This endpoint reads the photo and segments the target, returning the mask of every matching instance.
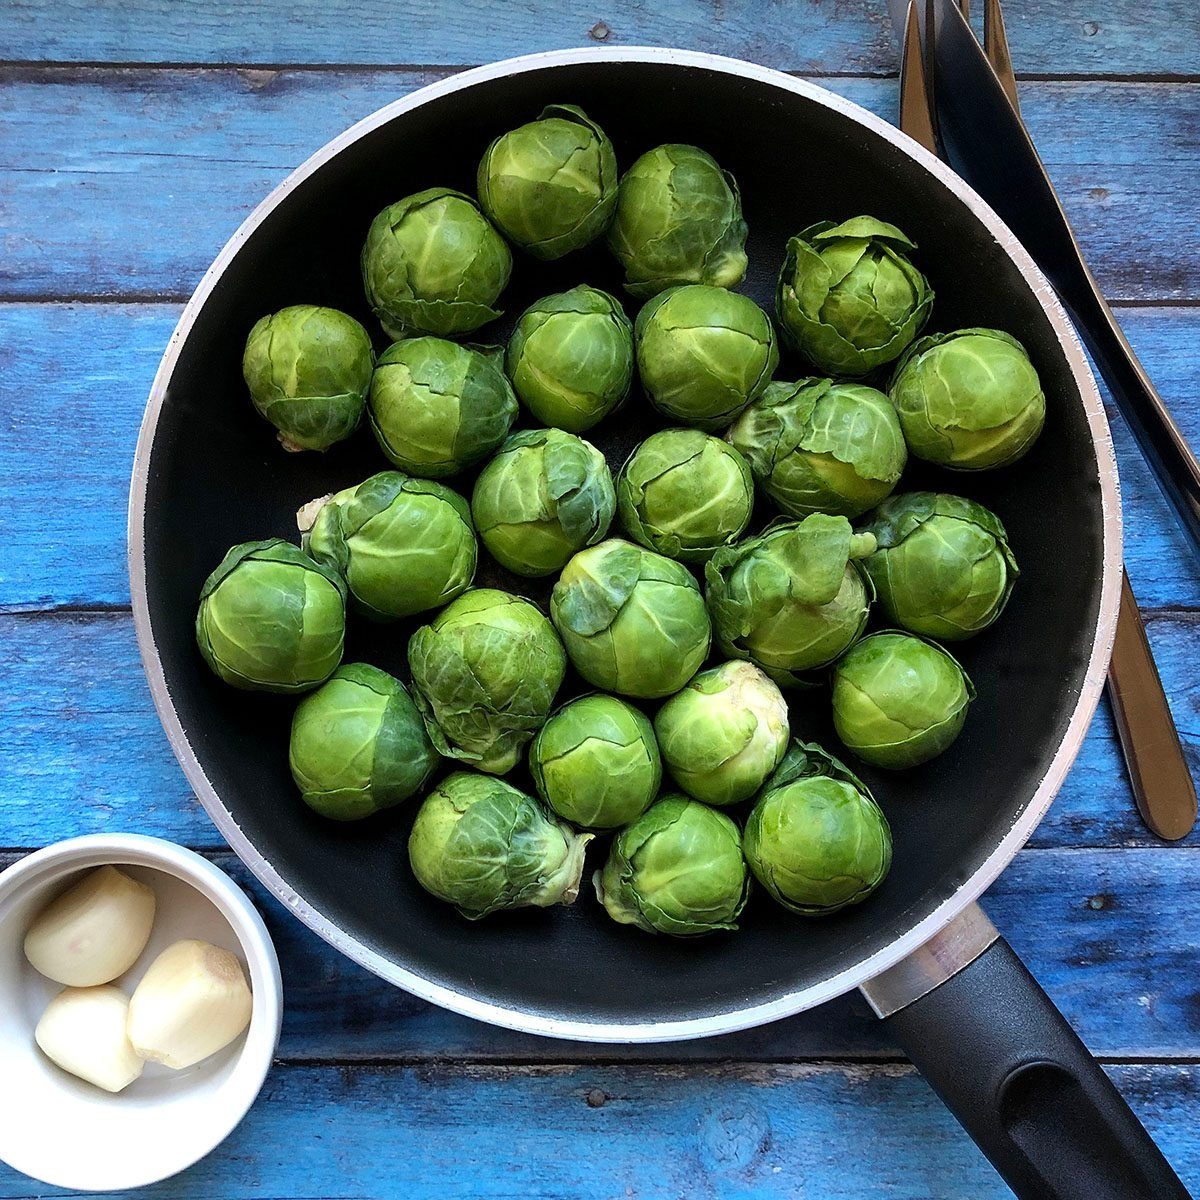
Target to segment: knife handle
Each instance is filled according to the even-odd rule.
[[[1132,349],[1076,246],[1075,270],[1056,272],[1056,288],[1164,493],[1174,509],[1195,553],[1200,557],[1200,464]]]
[[[1156,835],[1167,840],[1178,840],[1190,832],[1197,814],[1197,795],[1127,574],[1123,578],[1116,636],[1108,676],[1110,702],[1137,804],[1145,823]]]

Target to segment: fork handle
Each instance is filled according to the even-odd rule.
[[[1078,256],[1071,269],[1055,271],[1055,286],[1162,489],[1174,509],[1196,555],[1200,557],[1200,464],[1135,354],[1082,257]]]

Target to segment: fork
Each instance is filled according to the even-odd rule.
[[[1190,832],[1197,814],[1196,792],[1127,573],[1123,570],[1116,634],[1107,680],[1107,690],[1138,810],[1149,829],[1165,840],[1178,840]],[[900,129],[934,154],[940,154],[935,107],[925,59],[917,0],[909,0],[905,22],[900,77]],[[1016,80],[1008,44],[1000,0],[984,0],[984,53],[1016,117],[1021,120]],[[925,48],[934,45],[934,5],[925,4]],[[970,22],[969,0],[956,0],[965,22]]]

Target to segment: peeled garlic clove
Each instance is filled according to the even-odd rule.
[[[252,997],[239,960],[226,950],[198,940],[180,940],[159,954],[134,992],[129,1005],[128,1033],[134,1048],[143,1057],[176,1069],[188,1067],[221,1050],[246,1029],[251,1017]]]
[[[52,980],[73,987],[89,987],[110,982],[128,970],[144,950],[153,924],[156,905],[154,890],[111,866],[104,866],[92,871],[52,902],[34,919],[24,941],[24,953],[35,969]]]
[[[49,1058],[64,1070],[109,1092],[118,1093],[142,1074],[143,1060],[135,1051],[127,1035],[128,998],[117,988],[108,985],[83,988],[67,988],[51,1001],[34,1030],[36,1043]]]

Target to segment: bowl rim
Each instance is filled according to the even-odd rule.
[[[523,1032],[571,1040],[630,1043],[682,1040],[731,1032],[787,1017],[843,994],[897,964],[935,936],[986,890],[1027,840],[1048,809],[1081,746],[1102,691],[1115,634],[1122,566],[1121,507],[1115,453],[1102,400],[1081,344],[1051,286],[1017,238],[987,203],[942,161],[887,122],[857,104],[808,81],[735,58],[673,48],[643,47],[599,47],[542,52],[508,59],[454,74],[382,107],[329,141],[287,176],[244,220],[201,279],[171,336],[152,385],[135,452],[128,519],[128,557],[135,630],[151,693],[173,751],[207,813],[242,861],[287,908],[337,950],[384,979],[429,1002],[473,1018]],[[930,912],[901,935],[852,966],[767,1001],[697,1017],[635,1023],[584,1020],[494,1002],[422,976],[345,931],[300,894],[246,836],[206,775],[178,716],[154,642],[147,591],[144,524],[151,455],[158,419],[180,351],[198,314],[242,246],[276,207],[320,168],[354,142],[420,106],[486,82],[552,67],[627,62],[698,69],[735,76],[792,93],[857,123],[915,161],[958,199],[988,231],[1029,285],[1052,328],[1077,385],[1097,460],[1103,552],[1100,604],[1083,682],[1057,751],[1029,802],[981,864]]]
[[[225,871],[196,852],[151,835],[97,833],[63,840],[27,854],[0,873],[0,921],[9,898],[42,876],[63,866],[84,870],[105,865],[142,867],[162,871],[190,885],[224,917],[236,936],[249,971],[253,1002],[251,1019],[237,1063],[221,1091],[225,1118],[213,1124],[213,1138],[199,1150],[192,1148],[167,1171],[138,1172],[135,1168],[119,1179],[108,1179],[96,1190],[109,1191],[146,1186],[173,1176],[193,1165],[226,1140],[254,1104],[274,1060],[282,1024],[282,979],[277,953],[261,916],[249,897]],[[29,1169],[36,1164],[12,1162],[0,1152],[0,1157],[16,1170],[51,1185],[79,1189],[79,1178],[54,1178],[55,1172]]]

